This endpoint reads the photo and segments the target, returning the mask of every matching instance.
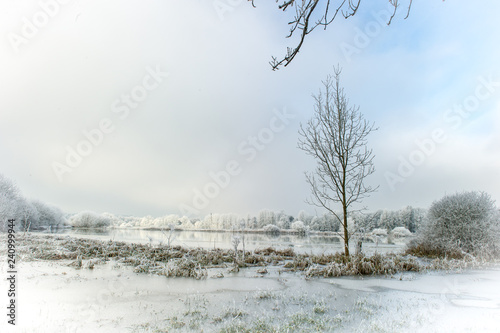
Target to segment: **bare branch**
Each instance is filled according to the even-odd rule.
[[[355,6],[352,1],[353,0],[349,0],[349,11],[343,13],[344,18],[348,18],[355,15],[359,7],[361,0],[358,0],[357,4]]]
[[[295,12],[293,18],[289,23],[290,29],[286,38],[290,38],[295,34],[299,34],[297,45],[294,47],[288,47],[286,54],[283,58],[279,59],[273,56],[270,64],[273,70],[278,70],[281,66],[285,67],[289,65],[300,51],[308,34],[310,34],[317,26],[321,26],[326,30],[329,25],[336,19],[339,12],[341,12],[343,17],[347,19],[355,15],[360,7],[362,0],[339,0],[338,4],[334,5],[332,0],[321,1],[319,0],[275,0],[278,5],[278,9],[285,12],[292,7],[295,7]],[[387,23],[389,26],[396,15],[399,7],[399,0],[389,0],[390,5],[395,7]],[[411,10],[412,0],[410,0],[404,20],[408,18]],[[249,0],[252,4],[254,7],[254,0]]]
[[[403,18],[406,20],[409,16],[412,4],[412,0],[410,0],[409,7],[408,5],[407,15]]]
[[[389,2],[394,8],[394,9],[393,13],[389,19],[389,20],[387,24],[388,25],[390,25],[397,11],[398,6],[399,8],[398,0],[389,0]]]
[[[314,108],[315,112],[312,118],[305,126],[301,125],[299,131],[300,137],[298,143],[299,148],[316,159],[317,165],[313,173],[306,173],[306,179],[311,188],[312,197],[307,202],[319,207],[324,208],[335,216],[340,222],[343,227],[344,251],[349,255],[348,242],[353,233],[348,226],[348,215],[354,211],[350,206],[361,201],[378,188],[365,185],[365,179],[375,171],[373,164],[374,156],[372,150],[367,148],[367,136],[376,129],[373,124],[364,119],[357,106],[350,106],[343,89],[340,85],[340,68],[335,68],[335,76],[328,76],[323,83],[323,90],[314,96],[315,104]],[[338,214],[332,209],[332,205],[339,203],[342,208],[342,214]]]
[[[270,63],[274,71],[282,65],[286,67],[294,58],[300,50],[307,34],[309,34],[317,25],[314,26],[308,31],[310,18],[320,0],[311,0],[307,2],[303,1],[301,7],[297,7],[296,14],[294,21],[290,22],[292,26],[290,33],[287,37],[291,37],[297,28],[302,31],[298,45],[294,49],[288,48],[287,50],[287,54],[281,61],[277,61],[274,56],[273,59]],[[292,0],[285,2],[283,9],[284,11],[288,6],[293,4]]]

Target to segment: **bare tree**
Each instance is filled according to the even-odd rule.
[[[32,227],[38,227],[37,224],[40,218],[40,214],[39,213],[35,206],[34,206],[30,200],[25,200],[20,210],[21,218],[21,222],[23,227],[24,233],[29,232]]]
[[[278,8],[284,12],[291,8],[295,8],[295,14],[292,20],[288,23],[290,26],[290,31],[286,38],[291,38],[294,34],[299,34],[299,40],[296,47],[287,48],[286,56],[278,60],[276,57],[272,57],[271,65],[274,71],[282,66],[286,66],[290,64],[302,47],[306,37],[316,28],[321,27],[325,30],[339,15],[346,19],[356,14],[361,4],[361,0],[340,0],[336,1],[326,0],[275,0],[278,4]],[[389,5],[393,8],[393,12],[387,23],[389,26],[397,12],[400,5],[400,0],[388,0]],[[405,19],[408,17],[411,9],[412,0],[405,1],[406,13]],[[248,0],[255,7],[254,0]]]
[[[0,231],[7,231],[7,224],[10,219],[20,220],[21,214],[21,209],[25,201],[25,200],[15,182],[4,176],[0,173]],[[15,223],[19,226],[18,222]]]
[[[300,136],[298,147],[316,159],[317,166],[313,173],[306,173],[306,178],[312,190],[312,197],[307,202],[316,206],[324,208],[335,216],[343,227],[344,253],[349,256],[349,240],[355,230],[349,230],[348,223],[348,215],[354,211],[353,204],[359,202],[377,189],[364,184],[365,178],[374,172],[373,160],[374,156],[371,150],[367,149],[367,136],[375,129],[374,124],[367,121],[359,111],[359,107],[350,105],[340,84],[341,69],[336,67],[334,76],[329,75],[323,85],[325,90],[314,96],[315,102],[315,113],[305,126],[301,124],[299,132]],[[342,214],[337,213],[331,205],[340,203],[342,207]]]

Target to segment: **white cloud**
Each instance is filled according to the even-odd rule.
[[[175,213],[180,204],[192,201],[193,189],[202,187],[210,180],[209,172],[223,169],[228,161],[243,158],[236,149],[240,143],[267,125],[274,109],[286,107],[297,117],[252,163],[242,166],[244,171],[206,207],[206,211],[247,213],[266,208],[296,212],[301,209],[312,211],[304,202],[309,193],[302,171],[313,169],[314,163],[296,147],[298,123],[308,119],[313,111],[311,93],[317,92],[322,81],[337,63],[344,67],[342,79],[352,103],[359,105],[368,119],[375,121],[380,128],[370,143],[376,155],[377,173],[370,180],[383,186],[366,202],[370,209],[395,208],[405,205],[426,205],[445,191],[474,186],[495,192],[498,185],[495,169],[498,165],[498,96],[485,102],[483,117],[454,133],[395,192],[388,189],[383,174],[398,167],[398,155],[407,156],[415,149],[415,139],[423,139],[443,123],[442,112],[465,99],[477,85],[477,77],[498,73],[496,37],[500,29],[497,23],[495,6],[477,16],[478,4],[432,3],[415,5],[410,18],[383,28],[367,46],[348,63],[339,48],[341,42],[351,43],[357,24],[362,30],[372,18],[368,10],[356,20],[339,20],[326,31],[319,29],[312,34],[293,63],[287,68],[272,73],[268,64],[271,55],[281,56],[294,41],[283,39],[287,32],[286,21],[273,4],[259,4],[257,10],[245,3],[228,12],[221,22],[211,2],[147,2],[74,2],[62,9],[59,16],[16,55],[4,39],[5,53],[0,54],[0,67],[5,78],[0,83],[0,136],[1,172],[17,180],[26,194],[52,202],[71,212],[87,209],[139,215]],[[65,161],[66,146],[74,147],[84,138],[82,130],[94,128],[105,117],[112,119],[115,128],[61,184],[50,167],[53,161]],[[142,81],[147,67],[158,66],[171,75],[122,121],[111,110],[112,103]],[[22,16],[32,13],[29,7],[13,8],[3,4],[1,10],[11,13],[0,28],[4,34],[20,27]]]

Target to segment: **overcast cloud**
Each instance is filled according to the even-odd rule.
[[[217,12],[212,1],[39,1],[3,1],[0,6],[0,73],[0,172],[17,182],[25,195],[56,204],[68,213],[89,210],[119,214],[159,216],[172,213],[202,215],[212,212],[256,213],[261,209],[284,210],[292,215],[303,209],[313,214],[315,209],[303,202],[310,193],[302,172],[314,168],[314,162],[297,148],[298,126],[313,114],[312,96],[337,63],[343,68],[342,81],[349,98],[380,129],[372,135],[370,145],[375,154],[376,173],[368,180],[381,188],[364,202],[369,210],[396,209],[409,205],[423,208],[446,193],[467,190],[483,190],[500,200],[500,84],[499,67],[500,3],[491,1],[480,6],[470,1],[423,1],[413,4],[411,16],[405,21],[400,14],[390,26],[383,25],[385,1],[365,2],[355,18],[335,21],[326,31],[316,30],[306,41],[303,49],[289,67],[273,72],[268,64],[272,55],[281,56],[294,40],[286,40],[288,18],[275,8],[276,4],[256,1],[256,10],[245,1],[233,2],[229,11]],[[44,22],[40,3],[57,3],[45,9],[53,15]],[[80,161],[70,151],[85,152]],[[38,19],[39,28],[25,27]]]

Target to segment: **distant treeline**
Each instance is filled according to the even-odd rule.
[[[24,197],[14,182],[0,174],[0,218],[2,222],[0,226],[0,231],[4,230],[8,219],[16,219],[18,229],[25,230],[33,230],[50,227],[68,225],[83,228],[100,228],[104,227],[127,228],[154,228],[161,229],[172,228],[186,230],[264,230],[270,232],[277,232],[281,230],[336,232],[340,230],[340,222],[333,214],[311,215],[302,210],[295,216],[288,214],[283,211],[277,212],[270,210],[263,210],[255,216],[248,215],[244,216],[233,214],[209,214],[201,219],[194,219],[173,214],[160,217],[145,216],[147,217],[119,216],[109,213],[82,212],[72,215],[65,214],[58,208],[40,201]],[[414,233],[422,223],[425,213],[424,209],[409,207],[396,211],[380,210],[369,214],[356,213],[351,216],[349,222],[356,228],[367,232],[377,229],[385,229],[389,232],[397,227],[403,227]]]
[[[232,214],[208,214],[202,219],[191,219],[187,217],[181,217],[175,214],[158,217],[147,216],[142,218],[117,216],[107,213],[100,216],[109,219],[108,226],[127,228],[168,228],[173,227],[184,230],[236,230],[240,229],[277,231],[282,230],[304,230],[328,232],[336,232],[340,230],[340,222],[333,214],[311,215],[301,210],[295,217],[284,212],[276,212],[269,210],[262,210],[257,216]],[[394,211],[382,210],[367,214],[355,213],[349,221],[357,228],[367,232],[377,229],[384,229],[390,231],[397,227],[403,227],[414,233],[422,223],[425,215],[425,209],[409,207]]]

